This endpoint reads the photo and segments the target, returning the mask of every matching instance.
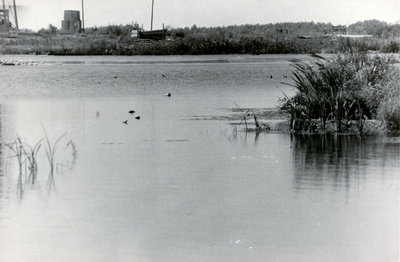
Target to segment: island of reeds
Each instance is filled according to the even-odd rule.
[[[366,135],[375,134],[383,134],[400,135],[400,64],[390,56],[380,55],[371,55],[355,49],[350,43],[346,52],[336,54],[330,58],[326,58],[316,55],[312,56],[316,59],[311,62],[292,60],[293,72],[292,81],[289,85],[293,86],[297,92],[293,97],[286,96],[280,100],[280,109],[290,115],[290,131],[298,133],[324,134],[329,133]]]

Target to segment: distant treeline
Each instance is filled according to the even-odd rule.
[[[372,35],[377,37],[388,38],[399,38],[400,36],[400,25],[399,23],[393,24],[388,24],[388,23],[377,20],[365,20],[367,21],[358,22],[351,24],[348,28],[348,33],[351,34],[355,34]]]
[[[73,35],[63,35],[51,24],[48,29],[39,30],[41,37],[33,38],[0,39],[0,53],[30,53],[62,55],[192,55],[215,54],[270,54],[333,53],[342,51],[350,43],[363,51],[377,51],[387,53],[396,53],[400,51],[400,24],[390,24],[376,20],[367,21],[354,23],[347,28],[349,34],[371,35],[371,37],[351,39],[334,36],[332,24],[328,23],[303,22],[299,23],[282,23],[259,25],[244,25],[208,28],[195,26],[183,28],[168,28],[168,38],[164,41],[146,41],[131,38],[131,31],[139,27],[135,25],[115,25],[87,28],[84,33]]]
[[[235,25],[223,27],[198,27],[194,24],[190,29],[189,27],[181,28],[169,28],[170,35],[175,38],[184,37],[207,37],[221,39],[238,39],[245,36],[260,37],[276,37],[288,35],[305,36],[332,34],[333,32],[331,23],[299,22],[287,22],[285,23],[246,25]],[[391,38],[396,38],[400,37],[400,24],[389,24],[385,22],[377,20],[366,20],[351,24],[347,28],[348,34],[365,35],[371,35],[376,37]],[[95,27],[87,28],[85,32],[88,34],[95,34],[115,36],[128,36],[132,30],[140,27],[136,24],[131,25],[111,25],[100,27]]]

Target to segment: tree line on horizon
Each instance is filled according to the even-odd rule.
[[[331,23],[315,22],[284,22],[282,23],[256,24],[235,25],[212,27],[199,27],[195,25],[191,27],[175,28],[167,26],[170,35],[177,38],[182,37],[211,36],[216,36],[228,39],[251,35],[254,36],[301,35],[311,36],[315,35],[332,34],[332,27],[335,26]],[[400,23],[392,24],[374,19],[371,20],[359,21],[346,27],[349,35],[369,35],[377,37],[390,38],[400,37]],[[89,34],[116,36],[130,36],[131,31],[135,29],[139,29],[139,25],[136,22],[131,24],[121,25],[94,26],[86,28],[84,33]],[[42,28],[37,32],[42,35],[55,34],[59,31],[56,26],[50,24],[47,29]]]
[[[168,41],[141,41],[131,38],[131,31],[138,28],[138,24],[118,25],[112,25],[86,28],[85,32],[74,35],[62,35],[55,26],[49,25],[48,29],[39,30],[40,38],[17,39],[8,41],[0,40],[1,44],[0,53],[32,53],[62,55],[199,55],[222,54],[284,54],[333,53],[344,51],[349,41],[361,51],[376,51],[386,53],[400,53],[400,24],[390,24],[376,20],[368,20],[355,23],[347,27],[347,32],[351,34],[372,35],[372,37],[356,39],[333,37],[332,23],[300,22],[293,22],[269,24],[243,25],[237,25],[218,27],[198,27],[172,28],[168,27]]]

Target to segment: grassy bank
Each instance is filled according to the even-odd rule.
[[[395,53],[400,51],[400,24],[391,25],[377,21],[365,21],[348,26],[348,34],[369,34],[369,37],[351,39],[337,36],[330,30],[332,23],[283,23],[259,25],[247,25],[207,28],[201,28],[194,26],[190,28],[168,28],[168,40],[162,41],[156,41],[132,39],[129,34],[136,27],[132,25],[113,25],[102,27],[89,28],[83,33],[72,35],[63,35],[53,26],[39,31],[40,35],[34,36],[22,36],[12,39],[0,38],[0,53],[5,54],[33,54],[31,53],[58,55],[200,55],[223,54],[291,54],[328,53],[342,52],[350,44],[363,51],[377,51],[383,53]]]
[[[130,39],[126,40],[111,36],[78,34],[80,35],[65,35],[41,37],[24,37],[13,39],[0,39],[0,54],[39,54],[62,55],[201,55],[224,54],[297,54],[324,53],[335,53],[344,50],[349,43],[356,46],[361,50],[368,51],[377,51],[383,53],[395,53],[400,51],[400,40],[392,40],[377,38],[369,38],[351,39],[333,36],[326,37],[322,36],[317,36],[307,39],[300,38],[295,36],[283,38],[271,38],[260,36],[243,36],[237,39],[222,39],[216,40],[203,36],[179,38],[172,41],[143,41]]]

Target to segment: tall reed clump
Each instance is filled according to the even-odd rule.
[[[7,143],[6,146],[11,150],[14,155],[10,156],[16,158],[18,162],[18,171],[19,169],[18,177],[17,188],[18,192],[22,195],[23,191],[23,182],[22,184],[23,177],[25,160],[24,149],[24,144],[19,136],[17,134],[15,141],[11,143]]]
[[[56,141],[52,143],[43,127],[45,138],[41,139],[32,146],[25,142],[17,135],[13,142],[5,144],[13,154],[9,158],[17,159],[18,165],[18,176],[17,189],[21,197],[22,197],[24,189],[24,184],[34,185],[37,184],[38,176],[38,162],[40,149],[41,149],[44,142],[46,155],[49,166],[49,173],[47,181],[47,186],[50,192],[55,186],[54,174],[55,166],[64,166],[64,161],[57,163],[55,157],[59,143],[65,135],[60,136]],[[69,164],[67,170],[71,170],[75,165],[77,154],[76,146],[72,140],[69,140],[65,147],[65,150],[71,147],[71,154],[72,160]],[[23,183],[24,178],[25,176],[25,183]]]
[[[241,120],[239,124],[239,126],[243,124],[244,124],[245,128],[245,132],[252,131],[256,131],[256,132],[261,130],[261,126],[259,122],[254,109],[242,109],[238,104],[234,103],[234,104],[238,109],[239,111],[244,112],[242,116],[241,115]],[[250,128],[247,121],[247,117],[249,117],[252,115],[254,119],[254,124],[255,128]]]
[[[365,54],[351,49],[344,53],[340,53],[329,59],[314,55],[316,62],[308,63],[297,60],[292,60],[294,69],[291,86],[297,88],[297,94],[290,98],[286,96],[281,100],[280,108],[291,115],[291,130],[298,132],[315,132],[326,133],[330,131],[341,133],[348,132],[350,127],[356,126],[361,135],[364,131],[365,120],[378,117],[378,111],[384,100],[386,89],[391,81],[389,76],[394,67],[392,58],[381,56],[372,57]]]
[[[383,85],[382,89],[384,90],[383,95],[382,101],[378,109],[378,115],[379,119],[383,120],[387,129],[388,133],[394,135],[400,135],[400,65],[395,66],[397,67],[393,67],[388,78],[392,81],[386,81]]]
[[[33,147],[27,144],[23,147],[24,155],[26,160],[28,164],[29,175],[28,178],[28,183],[35,184],[37,179],[38,166],[37,159],[37,155],[41,147],[41,143],[43,139],[40,139]]]
[[[50,169],[47,184],[49,190],[50,190],[54,189],[55,185],[54,176],[55,158],[55,154],[57,149],[57,146],[61,139],[66,135],[65,133],[58,138],[54,143],[51,143],[49,138],[43,125],[42,125],[44,133],[45,133],[46,154]]]

